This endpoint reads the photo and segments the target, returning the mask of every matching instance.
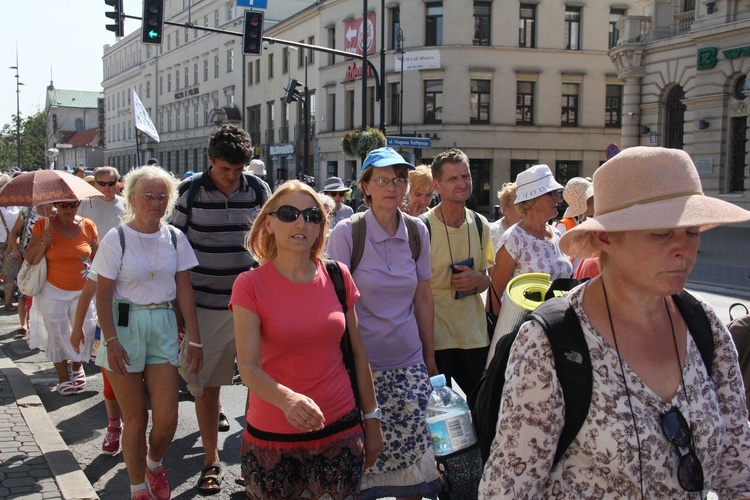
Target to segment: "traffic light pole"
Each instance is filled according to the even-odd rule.
[[[303,161],[304,175],[309,175],[309,142],[310,138],[309,136],[310,120],[309,97],[309,93],[307,81],[308,77],[307,73],[308,65],[308,56],[305,54],[305,72],[304,95],[304,137],[303,152],[304,156]]]

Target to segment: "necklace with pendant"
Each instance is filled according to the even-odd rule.
[[[156,241],[157,241],[155,254],[154,263],[150,271],[150,280],[156,280],[156,267],[158,263],[158,255],[159,251],[158,236]],[[144,244],[143,243],[140,232],[136,231],[143,254],[145,259],[146,252]]]

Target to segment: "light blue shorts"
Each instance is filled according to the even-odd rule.
[[[129,315],[129,323],[128,327],[116,326],[118,340],[129,356],[130,364],[126,366],[129,373],[136,373],[143,372],[146,364],[156,364],[169,363],[174,366],[178,366],[178,346],[176,317],[173,309],[132,310],[132,306]],[[107,348],[102,343],[96,358],[97,365],[111,371],[108,363]],[[114,324],[118,324],[118,307],[113,307]]]

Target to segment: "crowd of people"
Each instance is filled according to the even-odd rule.
[[[750,221],[750,212],[703,194],[695,166],[685,152],[655,147],[628,148],[600,167],[591,179],[576,177],[561,185],[547,165],[534,165],[496,193],[503,216],[493,223],[468,207],[473,191],[469,157],[455,147],[416,167],[389,147],[370,151],[355,182],[329,176],[319,193],[299,179],[279,184],[273,191],[264,180],[265,166],[253,157],[249,135],[237,126],[223,124],[209,136],[208,169],[177,181],[156,163],[132,170],[124,179],[111,167],[98,168],[89,181],[103,196],[17,209],[1,208],[6,310],[13,311],[13,265],[47,260],[47,282],[35,298],[18,296],[19,330],[55,364],[60,396],[79,395],[87,382],[83,364],[93,359],[101,372],[108,420],[101,451],[124,456],[133,499],[171,498],[164,457],[176,431],[180,376],[193,396],[205,461],[195,488],[203,495],[221,492],[224,478],[217,433],[229,427],[221,402],[221,386],[232,384],[236,365],[248,391],[240,466],[248,498],[437,498],[443,488],[425,418],[431,388],[429,377],[441,373],[468,395],[478,385],[504,331],[487,327],[486,311],[509,315],[507,285],[516,275],[544,272],[552,278],[590,278],[564,296],[582,328],[592,361],[593,387],[587,420],[560,460],[553,460],[565,418],[565,401],[548,340],[538,321],[524,322],[511,349],[496,432],[477,496],[483,498],[685,498],[712,490],[727,498],[750,497],[750,427],[737,353],[729,333],[708,304],[699,302],[713,350],[707,359],[677,299],[695,262],[701,232],[720,224]],[[568,209],[556,220],[563,199]]]

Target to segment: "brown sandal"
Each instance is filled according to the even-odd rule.
[[[221,492],[221,484],[223,476],[221,465],[218,461],[205,466],[202,470],[197,486],[197,490],[202,494],[207,495],[212,495]]]

